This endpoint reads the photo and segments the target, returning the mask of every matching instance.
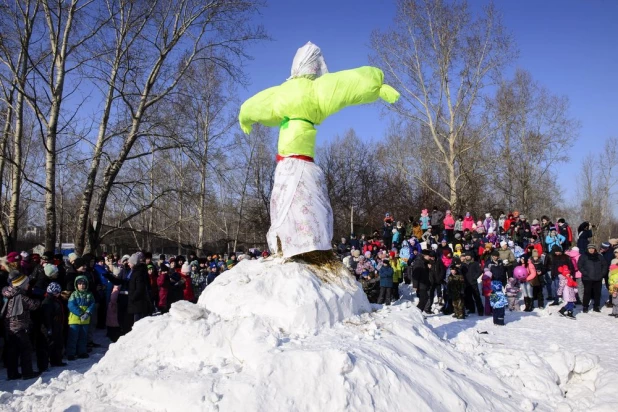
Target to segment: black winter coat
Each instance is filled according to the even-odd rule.
[[[418,257],[420,258],[415,259],[412,267],[412,279],[413,287],[417,289],[428,289],[430,286],[430,271],[423,257]]]
[[[499,281],[504,285],[506,285],[507,279],[507,274],[504,266],[500,260],[495,262],[490,258],[487,263],[488,266],[492,274],[492,280]]]
[[[608,266],[606,260],[600,254],[596,253],[592,255],[586,252],[587,253],[582,254],[578,262],[578,268],[582,275],[582,279],[585,281],[601,281],[606,275],[608,270]]]
[[[478,262],[474,261],[466,265],[466,270],[462,270],[467,284],[478,288],[478,279],[481,275],[481,268]]]
[[[152,311],[152,307],[150,295],[150,285],[147,270],[147,266],[143,263],[139,263],[133,267],[128,284],[128,302],[127,313],[132,314],[150,315]]]

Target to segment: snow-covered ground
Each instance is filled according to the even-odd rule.
[[[618,320],[601,313],[578,314],[576,322],[557,316],[557,308],[529,313],[507,313],[507,326],[493,326],[491,318],[471,316],[464,321],[437,315],[423,318],[406,286],[402,287],[405,298],[391,307],[370,306],[352,278],[277,260],[244,261],[208,287],[197,306],[184,302],[175,305],[171,314],[144,319],[136,324],[133,332],[111,345],[104,357],[99,349],[91,359],[70,364],[72,370],[49,372],[35,382],[0,382],[0,410],[23,411],[310,411],[382,411],[413,410],[442,411],[537,410],[541,411],[618,410],[618,357],[616,353]]]

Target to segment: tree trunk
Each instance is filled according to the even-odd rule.
[[[206,160],[207,149],[204,152],[204,157],[202,161],[200,173],[200,196],[198,212],[198,256],[202,257],[202,255],[204,252],[206,243],[205,238],[205,228],[206,220],[205,216],[206,210],[206,200],[207,196],[206,191],[206,183],[207,173]]]
[[[19,213],[21,190],[22,158],[22,153],[21,149],[23,134],[23,111],[24,95],[18,91],[15,108],[15,130],[13,138],[13,151],[12,186],[11,197],[9,209],[9,230],[8,243],[7,247],[9,251],[15,251],[18,233]]]
[[[2,136],[2,140],[0,146],[0,180],[3,180],[5,168],[5,160],[8,153],[7,147],[9,140],[13,115],[12,105],[13,103],[14,88],[9,96]],[[7,248],[9,241],[8,233],[4,224],[0,221],[0,255],[5,256],[8,252]],[[3,185],[0,183],[0,201],[2,201],[2,193]]]
[[[52,102],[52,108],[49,121],[48,132],[46,140],[46,161],[45,166],[46,176],[45,211],[45,219],[46,223],[45,238],[45,249],[48,251],[55,251],[56,237],[56,206],[55,202],[56,166],[56,152],[57,124],[60,106],[60,102]]]

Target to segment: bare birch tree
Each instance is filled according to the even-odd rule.
[[[485,8],[482,16],[474,19],[466,3],[459,1],[449,2],[442,0],[397,0],[397,15],[392,29],[384,32],[374,31],[371,40],[373,54],[372,59],[377,66],[384,68],[387,82],[401,92],[400,103],[390,108],[412,124],[426,128],[430,134],[433,148],[438,155],[436,166],[444,170],[446,191],[438,191],[427,182],[418,179],[427,188],[434,191],[450,208],[455,209],[460,200],[461,181],[466,172],[466,165],[460,162],[461,155],[473,149],[478,142],[466,143],[464,139],[471,129],[475,129],[478,136],[486,140],[488,123],[483,122],[479,114],[487,87],[495,84],[505,66],[513,59],[513,43],[503,26],[499,15],[491,5]]]

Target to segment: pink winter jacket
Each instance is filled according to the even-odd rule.
[[[453,214],[447,214],[445,218],[444,217],[443,222],[445,229],[446,230],[452,230],[454,229],[455,221],[452,215]]]
[[[564,253],[571,258],[571,262],[575,270],[575,278],[578,279],[582,277],[582,275],[578,268],[578,262],[581,255],[578,251],[573,250],[569,250]]]
[[[558,296],[562,295],[564,302],[576,302],[575,288],[567,286],[567,279],[564,275],[560,274],[559,277],[559,286],[557,292]]]
[[[463,229],[464,231],[467,229],[471,231],[475,230],[474,229],[475,224],[474,219],[473,217],[465,217],[463,223]]]

